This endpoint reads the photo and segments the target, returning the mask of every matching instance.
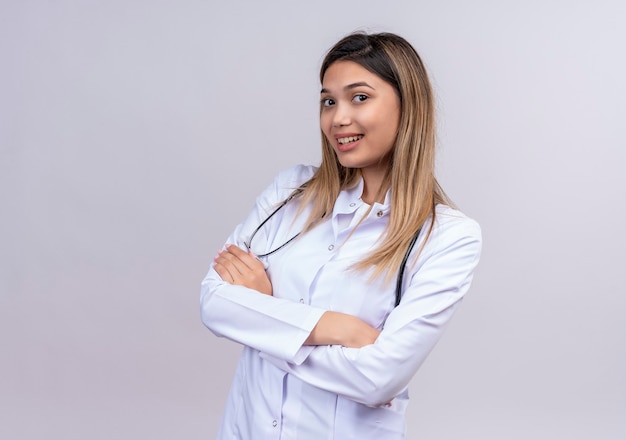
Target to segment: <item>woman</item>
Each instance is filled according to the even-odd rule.
[[[203,323],[215,333],[244,345],[219,432],[219,439],[400,439],[405,437],[404,415],[408,401],[408,383],[440,337],[444,327],[468,289],[479,257],[481,242],[479,225],[453,208],[434,177],[435,128],[433,95],[424,66],[410,43],[395,34],[354,34],[345,37],[330,50],[321,66],[321,124],[323,157],[320,167],[298,166],[282,172],[260,196],[248,218],[235,229],[202,284],[201,305]]]

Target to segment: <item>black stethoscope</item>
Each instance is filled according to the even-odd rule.
[[[418,238],[421,231],[421,227],[413,237],[405,254],[401,263],[396,282],[395,296],[396,298],[394,307],[398,306],[401,300],[403,279],[407,261],[412,250]],[[247,243],[245,241],[244,243],[247,249],[251,250],[252,241],[254,237],[261,228],[279,211],[289,202],[294,198],[302,193],[307,184],[305,183],[297,189],[288,197],[263,221],[259,225],[252,233]],[[257,258],[266,257],[280,250],[296,239],[301,233],[298,233],[276,248],[268,252],[260,254],[255,254]]]

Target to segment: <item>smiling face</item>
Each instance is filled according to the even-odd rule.
[[[323,78],[321,96],[321,111],[320,122],[322,131],[333,148],[341,165],[348,168],[360,168],[365,180],[380,184],[388,166],[390,153],[393,149],[400,120],[401,106],[399,97],[394,87],[375,74],[352,61],[336,61],[328,67]],[[375,192],[378,188],[369,188]]]

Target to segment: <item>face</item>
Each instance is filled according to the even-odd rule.
[[[321,129],[336,153],[339,161],[344,167],[361,169],[364,177],[369,174],[384,174],[388,166],[390,153],[393,148],[400,119],[400,100],[394,88],[378,76],[352,61],[336,61],[324,73],[321,95],[321,114],[320,119]]]

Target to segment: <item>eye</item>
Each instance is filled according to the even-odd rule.
[[[366,100],[370,98],[367,95],[363,94],[358,94],[353,97],[353,101],[357,103],[361,103],[366,101]]]
[[[335,104],[335,101],[331,98],[322,98],[321,100],[321,104],[323,107],[327,107],[331,106]]]

